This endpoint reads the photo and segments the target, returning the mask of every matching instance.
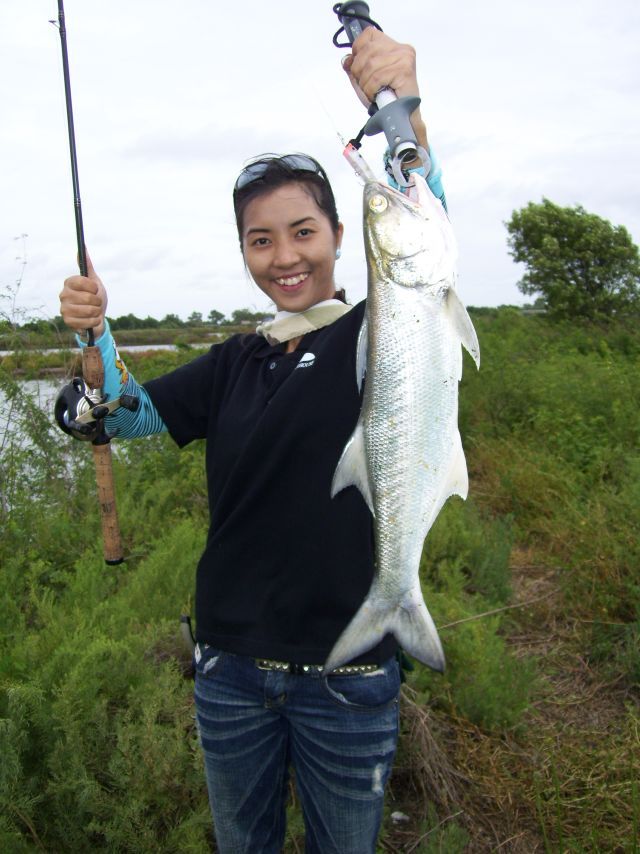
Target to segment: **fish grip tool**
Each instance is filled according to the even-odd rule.
[[[103,540],[103,551],[105,562],[110,565],[120,564],[123,560],[120,532],[117,515],[110,443],[111,437],[104,427],[104,417],[111,411],[101,392],[104,380],[104,371],[101,354],[96,346],[93,329],[87,329],[87,344],[82,353],[82,365],[83,379],[77,378],[62,390],[56,402],[54,414],[58,425],[67,433],[77,438],[90,440],[92,444]],[[60,35],[73,189],[78,261],[81,276],[87,276],[87,261],[79,186],[65,20],[63,0],[58,0],[58,19],[50,22],[58,27]],[[117,404],[133,408],[137,406],[131,399],[123,401],[121,397]]]
[[[345,156],[357,172],[366,172],[367,167],[358,153],[363,135],[371,136],[383,132],[387,140],[389,151],[389,165],[393,176],[399,187],[411,186],[405,166],[420,157],[428,174],[430,161],[427,151],[418,142],[410,120],[411,113],[419,106],[421,99],[417,96],[407,96],[399,98],[391,88],[383,87],[376,95],[369,108],[370,118],[358,134],[347,145],[344,152]],[[332,7],[342,26],[333,36],[334,46],[341,48],[350,48],[357,37],[368,27],[372,26],[381,31],[381,27],[370,17],[368,4],[362,0],[353,0],[353,2],[337,3]],[[339,43],[338,38],[343,31],[348,41]]]

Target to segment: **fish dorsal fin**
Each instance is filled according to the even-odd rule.
[[[479,369],[480,363],[480,351],[479,344],[476,333],[471,320],[465,307],[460,300],[456,292],[452,287],[447,290],[446,307],[449,323],[465,348],[470,354]]]
[[[351,485],[355,486],[359,489],[371,512],[374,516],[372,493],[368,475],[364,442],[364,429],[360,420],[346,444],[339,461],[334,474],[331,491],[332,498],[343,489]]]
[[[357,341],[356,360],[356,378],[359,392],[361,391],[364,378],[366,371],[366,366],[368,350],[368,326],[366,313],[365,312],[360,328]]]

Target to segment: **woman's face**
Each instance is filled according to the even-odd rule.
[[[341,243],[343,227],[341,223],[336,234],[329,220],[305,186],[299,182],[291,182],[251,200],[245,208],[242,239],[243,255],[251,276],[262,291],[270,297],[279,310],[300,312],[323,300],[331,299],[335,295],[334,272],[336,250]]]

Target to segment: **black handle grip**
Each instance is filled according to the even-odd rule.
[[[354,0],[354,2],[348,2],[340,4],[336,12],[350,44],[352,44],[360,33],[367,27],[372,26],[369,7],[367,3],[360,0]]]

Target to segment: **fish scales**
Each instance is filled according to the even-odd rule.
[[[457,428],[457,373],[461,347],[451,348],[451,339],[439,317],[437,302],[426,295],[419,297],[398,289],[389,289],[375,310],[381,328],[390,323],[406,330],[402,337],[374,334],[370,339],[371,357],[376,366],[365,386],[363,406],[367,457],[376,515],[375,527],[377,566],[380,574],[390,577],[396,587],[413,584],[413,567],[419,558],[436,496],[434,487],[452,453],[452,431]],[[438,372],[429,370],[428,365],[442,365]],[[393,527],[402,520],[406,522],[399,531]],[[397,565],[403,566],[403,572],[396,572]]]
[[[364,603],[339,638],[325,663],[326,673],[365,652],[391,631],[407,651],[436,670],[444,668],[444,657],[437,632],[423,599],[418,572],[424,540],[446,498],[455,493],[467,497],[467,473],[458,428],[458,385],[462,368],[461,342],[479,363],[479,347],[470,319],[455,293],[455,244],[448,219],[424,182],[417,187],[417,205],[385,186],[371,182],[365,188],[364,201],[368,280],[366,323],[366,356],[359,352],[360,373],[366,364],[366,380],[359,422],[340,459],[334,479],[332,495],[352,484],[360,489],[374,516],[376,565],[373,583]]]

